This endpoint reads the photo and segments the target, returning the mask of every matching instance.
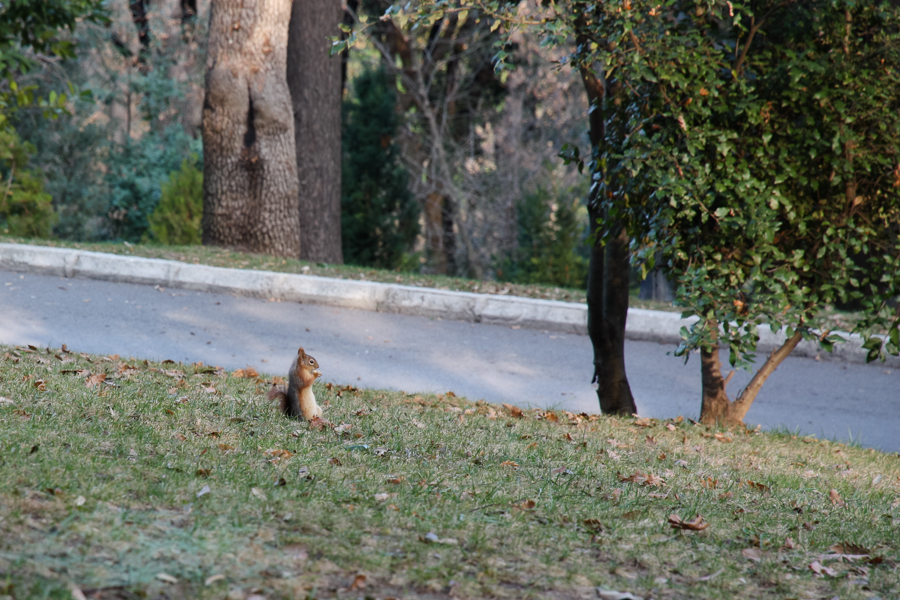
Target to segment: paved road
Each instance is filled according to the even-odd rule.
[[[59,346],[64,343],[78,351],[212,364],[234,369],[250,365],[266,373],[283,374],[300,344],[320,361],[325,380],[381,388],[455,393],[473,399],[595,412],[598,404],[590,380],[592,355],[588,337],[292,303],[282,303],[242,297],[0,271],[0,343]],[[862,440],[863,445],[900,452],[900,372],[877,365],[864,366],[795,358],[787,360],[768,381],[744,421],[766,427],[782,427],[831,438]],[[679,415],[697,417],[700,395],[699,360],[694,356],[688,364],[669,354],[673,347],[647,342],[628,342],[626,349],[629,379],[642,415],[664,418]],[[738,374],[728,388],[733,392],[748,377]]]

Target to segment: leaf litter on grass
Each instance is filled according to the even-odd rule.
[[[626,419],[491,405],[447,395],[438,396],[317,386],[328,420],[308,425],[285,419],[264,398],[272,379],[261,375],[236,377],[204,365],[161,364],[4,346],[0,354],[0,418],[0,502],[0,578],[22,586],[90,590],[117,587],[139,595],[167,594],[188,597],[331,597],[363,590],[373,597],[425,597],[451,594],[460,598],[579,598],[614,592],[644,598],[823,597],[898,596],[900,458],[819,440],[743,430],[715,431],[682,420]],[[106,381],[89,387],[65,370],[107,374]],[[181,388],[169,395],[173,379]]]

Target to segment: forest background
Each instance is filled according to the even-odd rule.
[[[346,60],[343,98],[342,223],[344,257],[348,263],[431,273],[477,275],[504,281],[584,287],[587,271],[587,181],[556,157],[563,143],[586,139],[586,99],[572,70],[551,68],[553,56],[541,51],[534,37],[516,36],[515,71],[494,75],[491,60],[499,34],[485,30],[470,37],[464,56],[455,58],[457,82],[435,81],[429,93],[440,111],[456,110],[440,140],[431,139],[401,80],[388,78],[379,49],[361,37]],[[4,179],[14,183],[11,203],[29,204],[28,218],[4,219],[3,233],[84,241],[115,241],[187,244],[200,242],[203,157],[201,127],[210,3],[195,3],[196,12],[179,0],[150,1],[138,22],[127,0],[107,2],[109,23],[83,21],[68,35],[78,52],[70,56],[36,55],[37,66],[16,77],[20,88],[32,87],[34,96],[45,98],[73,87],[63,110],[49,111],[37,104],[16,111],[13,120],[20,150],[15,174],[9,159],[2,166]],[[461,196],[459,210],[454,214],[430,175],[429,150],[438,143],[445,149],[454,191]],[[432,68],[437,78],[445,78],[449,58]]]

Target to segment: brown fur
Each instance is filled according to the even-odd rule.
[[[322,416],[322,410],[316,402],[312,389],[312,384],[321,374],[318,370],[318,364],[315,358],[306,354],[302,346],[290,368],[287,389],[283,390],[273,385],[267,395],[270,400],[280,399],[283,415],[293,418],[310,420]]]

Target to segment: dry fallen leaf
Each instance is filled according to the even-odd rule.
[[[868,556],[870,554],[870,550],[860,545],[845,542],[832,545],[829,549],[830,551],[840,555]]]
[[[328,459],[327,463],[334,466],[340,466],[343,464],[342,463],[339,458],[334,457],[332,457]]]
[[[334,432],[338,434],[342,434],[349,431],[353,426],[352,424],[345,423],[341,423],[341,424],[337,426],[334,428]]]
[[[216,574],[206,578],[204,583],[207,587],[217,582],[225,579],[227,577],[223,574]]]
[[[732,438],[721,433],[715,433],[714,438],[721,442],[726,443],[730,443],[734,440]]]
[[[89,375],[86,379],[85,383],[86,387],[91,388],[105,381],[106,377],[106,373],[95,374]]]
[[[604,527],[600,520],[596,519],[586,519],[582,522],[587,530],[594,533],[599,533],[603,531]]]
[[[671,423],[667,423],[665,427],[670,431],[674,431],[677,429],[676,426]]]
[[[355,577],[353,582],[350,587],[350,591],[357,591],[361,590],[366,587],[366,581],[367,577],[363,574],[357,574]]]
[[[178,579],[173,576],[163,572],[156,574],[156,578],[166,583],[174,584],[178,583]]]
[[[271,457],[269,462],[275,463],[281,460],[285,460],[293,456],[292,452],[282,449],[269,449],[263,452],[265,455]]]
[[[836,506],[841,507],[845,506],[845,501],[841,497],[839,493],[836,489],[831,489],[829,493],[829,498],[832,504]]]
[[[762,551],[758,548],[753,547],[749,548],[746,548],[741,551],[742,556],[747,559],[756,562],[760,562],[762,558]]]
[[[631,475],[626,477],[617,472],[617,475],[620,481],[635,483],[639,485],[650,486],[661,486],[665,484],[664,479],[651,473],[643,473],[638,471]]]
[[[695,531],[701,531],[706,529],[709,525],[703,518],[702,516],[698,515],[691,521],[682,520],[679,516],[673,514],[667,519],[670,526],[676,529]]]
[[[770,488],[764,484],[748,480],[744,482],[747,486],[767,494],[770,490]]]
[[[236,378],[257,378],[259,375],[257,371],[252,367],[249,366],[245,369],[238,369],[234,371],[233,376]]]
[[[521,502],[513,504],[513,508],[521,510],[531,510],[535,509],[536,505],[536,501],[528,499]]]
[[[500,466],[515,468],[519,468],[519,464],[513,461],[509,460],[500,463]]]
[[[503,407],[507,409],[513,417],[518,418],[524,418],[524,413],[521,408],[504,402]]]
[[[309,429],[319,431],[320,431],[331,424],[328,421],[320,417],[315,417],[309,421]]]
[[[836,571],[830,568],[821,565],[817,560],[808,565],[808,568],[818,575],[822,576],[825,575],[833,577],[836,576]]]

